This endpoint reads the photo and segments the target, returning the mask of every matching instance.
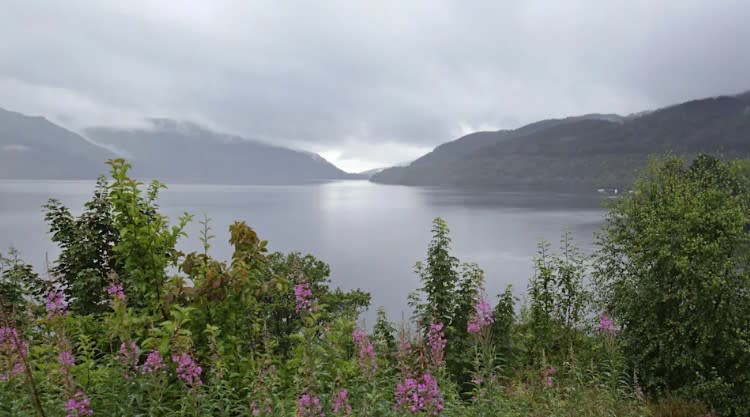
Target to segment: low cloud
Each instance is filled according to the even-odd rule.
[[[698,97],[739,92],[750,88],[750,8],[745,1],[665,1],[597,2],[592,1],[456,2],[452,1],[310,2],[201,1],[155,2],[143,0],[116,2],[9,0],[0,15],[0,107],[45,116],[76,129],[95,125],[136,126],[148,117],[166,117],[193,121],[216,129],[274,143],[333,155],[360,167],[396,163],[472,129],[507,128],[544,118],[595,112],[629,113]]]

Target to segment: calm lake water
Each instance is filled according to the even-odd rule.
[[[332,283],[343,288],[360,288],[372,292],[373,306],[384,305],[392,319],[398,320],[403,312],[408,312],[406,303],[407,293],[420,285],[413,269],[416,261],[424,258],[430,238],[431,220],[438,215],[445,218],[451,229],[454,255],[463,261],[477,262],[485,270],[488,292],[493,296],[511,283],[519,294],[526,288],[538,240],[543,238],[556,245],[564,228],[570,229],[580,247],[586,252],[591,251],[594,232],[602,225],[604,212],[600,196],[523,192],[473,191],[378,185],[364,181],[343,181],[313,185],[282,186],[172,185],[162,193],[159,201],[163,211],[173,219],[186,211],[196,216],[180,246],[183,250],[197,250],[199,246],[197,220],[208,213],[215,236],[212,256],[227,260],[231,252],[228,242],[228,226],[236,220],[245,220],[268,242],[271,250],[311,253],[330,264]],[[0,252],[6,253],[9,246],[17,248],[26,261],[44,271],[45,259],[54,260],[59,251],[49,239],[40,206],[53,196],[78,213],[91,194],[94,184],[90,181],[0,181]]]

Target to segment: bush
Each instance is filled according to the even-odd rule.
[[[656,396],[673,394],[700,400],[724,416],[750,415],[750,274],[748,269],[750,210],[750,190],[737,164],[702,155],[687,167],[681,159],[674,157],[652,162],[649,169],[636,181],[632,195],[618,200],[611,206],[600,242],[601,248],[597,258],[597,279],[604,304],[621,328],[620,336],[630,363],[637,368],[646,390]]]

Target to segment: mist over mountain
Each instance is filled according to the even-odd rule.
[[[0,178],[7,179],[86,179],[95,178],[98,174],[106,172],[105,160],[116,156],[107,150],[93,144],[77,134],[52,123],[43,117],[33,117],[10,111],[0,109]]]
[[[133,174],[142,178],[154,178],[174,182],[253,184],[290,184],[358,177],[346,173],[316,154],[270,145],[236,136],[218,133],[188,122],[181,122],[165,119],[149,119],[150,127],[134,129],[99,127],[84,130],[87,139],[41,117],[33,117],[0,109],[0,178],[11,179],[91,179],[107,171],[106,160],[122,155],[134,164]]]
[[[147,128],[96,127],[84,130],[86,138],[40,117],[33,117],[0,109],[0,178],[31,179],[89,179],[107,171],[104,160],[123,155],[134,164],[133,175],[144,178],[156,178],[171,182],[258,184],[293,184],[339,179],[368,178],[377,183],[430,186],[513,187],[555,189],[621,188],[630,183],[636,171],[647,163],[649,155],[671,152],[690,157],[700,152],[719,153],[728,158],[750,156],[750,92],[737,95],[701,99],[631,115],[595,114],[539,121],[517,129],[472,133],[437,147],[431,152],[407,165],[355,174],[346,173],[316,154],[272,145],[234,135],[219,133],[192,123],[165,119],[149,119]]]
[[[236,136],[215,132],[192,123],[163,119],[150,119],[150,128],[124,129],[105,127],[90,128],[85,130],[87,136],[98,143],[115,148],[134,163],[133,175],[175,182],[258,184],[281,184],[352,178],[351,176],[316,154],[270,145]]]
[[[627,116],[595,114],[536,122],[514,130],[473,133],[441,145],[406,167],[390,168],[372,176],[371,180],[378,183],[431,186],[527,187],[551,189],[581,189],[625,187],[631,182],[636,171],[647,163],[649,155],[671,152],[691,157],[700,152],[718,153],[728,158],[750,156],[750,93],[734,96],[723,96],[691,101],[653,111],[649,111]]]

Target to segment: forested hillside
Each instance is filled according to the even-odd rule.
[[[599,188],[626,188],[632,181],[637,171],[645,167],[649,154],[671,152],[691,158],[701,152],[718,153],[729,159],[750,156],[750,97],[746,94],[697,100],[628,117],[609,115],[591,115],[539,122],[511,131],[474,133],[443,145],[406,167],[391,168],[373,176],[371,181],[389,184],[492,187],[593,190]]]

